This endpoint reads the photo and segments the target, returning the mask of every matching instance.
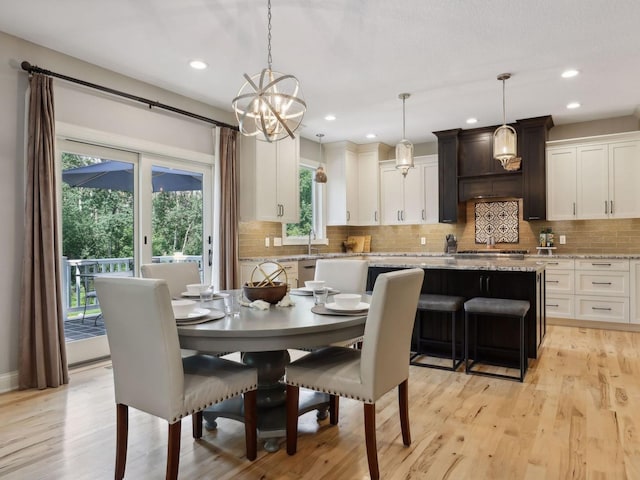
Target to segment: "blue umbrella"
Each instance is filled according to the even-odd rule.
[[[73,187],[99,188],[123,191],[133,191],[133,164],[126,162],[108,160],[94,164],[65,170],[62,173],[62,181]],[[152,169],[153,192],[170,191],[187,191],[202,190],[202,174],[154,165]]]

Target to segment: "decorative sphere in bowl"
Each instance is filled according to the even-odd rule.
[[[361,299],[361,294],[352,294],[346,293],[344,294],[338,294],[334,295],[334,301],[339,308],[349,309],[353,309],[360,303]]]
[[[272,304],[276,304],[287,294],[288,284],[281,282],[273,282],[273,285],[259,286],[259,282],[248,282],[243,287],[244,294],[247,299],[251,301],[262,300]]]
[[[197,304],[195,301],[183,299],[181,300],[172,300],[172,307],[174,314],[175,318],[185,318],[196,308]]]

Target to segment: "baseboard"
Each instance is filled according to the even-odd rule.
[[[547,317],[547,325],[557,325],[562,326],[592,328],[596,329],[625,331],[634,332],[640,332],[640,325],[636,324],[628,324],[609,322],[605,322],[586,320],[580,320],[565,318],[551,317]]]
[[[0,375],[0,394],[19,389],[18,388],[18,371],[13,371]]]

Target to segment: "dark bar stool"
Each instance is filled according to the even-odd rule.
[[[464,297],[432,294],[421,294],[419,298],[417,309],[419,311],[442,312],[451,314],[451,349],[452,367],[415,361],[419,357],[429,355],[422,346],[424,342],[422,339],[422,318],[419,319],[418,326],[417,352],[410,357],[410,364],[413,365],[440,369],[454,371],[463,363],[464,358],[462,354],[458,360],[456,353],[456,325],[458,318],[458,314],[462,309],[465,301]],[[464,339],[460,346],[462,350],[464,343]]]
[[[529,301],[493,298],[476,297],[464,303],[465,315],[465,330],[467,334],[465,338],[465,373],[503,378],[522,381],[523,382],[528,365],[528,361],[525,343],[526,336],[525,321],[525,317],[530,307]],[[477,327],[476,330],[476,339],[473,346],[474,354],[473,362],[469,363],[470,359],[469,354],[469,321],[472,317],[477,324],[477,315],[487,315],[509,317],[519,320],[519,361],[520,377],[515,376],[472,370],[472,366],[483,363],[476,358],[477,336]]]

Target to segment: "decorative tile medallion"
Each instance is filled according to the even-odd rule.
[[[475,205],[475,242],[486,244],[489,237],[493,237],[496,243],[518,243],[519,239],[519,212],[518,201],[499,201],[495,202],[477,202]]]

